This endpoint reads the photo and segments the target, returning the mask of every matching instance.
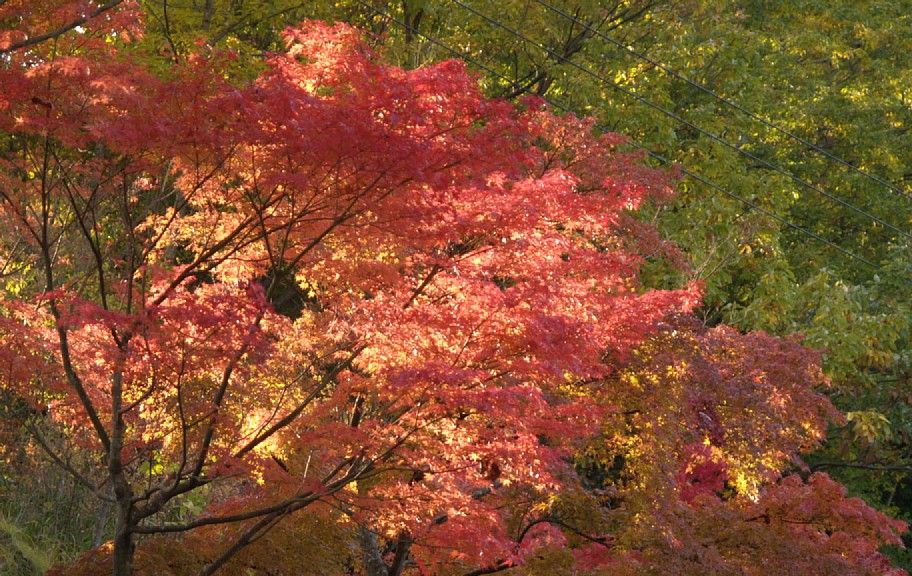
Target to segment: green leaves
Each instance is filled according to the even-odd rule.
[[[248,571],[353,570],[399,573],[407,565],[426,574],[552,569],[556,562],[578,574],[622,566],[630,572],[749,572],[764,568],[772,548],[790,561],[824,558],[834,575],[886,572],[877,544],[896,541],[902,525],[872,511],[825,476],[778,478],[824,439],[827,418],[838,420],[815,352],[757,330],[806,332],[806,341],[822,347],[851,417],[844,433],[869,440],[865,457],[897,450],[907,428],[878,377],[900,370],[908,330],[902,285],[826,255],[799,234],[732,201],[731,193],[822,234],[852,232],[852,248],[879,255],[883,230],[838,208],[812,202],[799,181],[740,155],[741,149],[784,163],[822,187],[830,177],[779,134],[730,117],[725,105],[623,52],[595,44],[597,28],[649,47],[719,87],[781,99],[767,110],[802,128],[807,120],[786,110],[800,74],[767,85],[738,68],[778,65],[803,51],[777,35],[787,22],[764,23],[761,5],[725,20],[713,2],[654,8],[649,2],[566,8],[574,23],[540,3],[506,2],[499,16],[534,38],[532,43],[481,17],[489,5],[409,1],[345,14],[391,34],[370,38],[345,25],[311,22],[284,32],[285,53],[273,54],[282,21],[298,13],[299,5],[216,1],[181,6],[150,2],[147,41],[125,49],[105,29],[58,58],[15,52],[3,74],[2,110],[9,146],[0,149],[0,227],[30,247],[0,242],[0,259],[14,261],[0,325],[5,394],[45,402],[47,433],[35,445],[114,510],[113,543],[86,556],[73,572],[90,573],[110,559],[114,573]],[[414,68],[443,54],[416,31],[394,30],[390,15],[448,39],[501,74],[484,82],[489,92],[511,95],[524,88],[593,110],[596,121],[556,115],[529,99],[517,106],[486,97],[464,66],[450,61]],[[621,136],[595,134],[598,122],[630,127],[640,140],[727,188],[716,195],[687,179],[672,203],[673,172],[654,167]],[[822,74],[854,74],[866,55],[838,50]],[[688,271],[649,220],[679,240],[696,267]],[[692,316],[700,291],[703,282],[705,322],[736,321],[739,328],[708,327]],[[901,248],[885,256],[897,276],[908,272]],[[399,68],[383,61],[370,46],[385,42]],[[842,125],[825,124],[819,139],[851,132]],[[626,97],[598,74],[640,98]],[[567,61],[599,71],[587,75]]]

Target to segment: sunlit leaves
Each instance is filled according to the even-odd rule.
[[[659,551],[685,537],[687,521],[706,531],[722,515],[737,524],[786,466],[801,467],[800,452],[819,442],[827,419],[839,416],[814,387],[823,384],[816,355],[789,340],[702,326],[689,316],[700,299],[699,287],[650,291],[637,276],[646,259],[675,252],[631,211],[669,200],[674,174],[645,166],[617,135],[596,136],[591,122],[556,117],[534,100],[518,106],[486,98],[462,65],[449,62],[410,71],[387,65],[349,27],[312,22],[287,32],[288,53],[269,56],[255,82],[228,81],[220,55],[177,58],[166,75],[109,56],[111,48],[9,67],[5,105],[20,117],[8,125],[12,143],[3,153],[3,227],[28,238],[29,250],[14,257],[43,273],[24,290],[5,292],[0,352],[4,367],[3,391],[45,406],[42,425],[60,435],[34,433],[44,452],[117,510],[112,547],[113,573],[153,572],[165,546],[156,534],[178,532],[181,564],[164,560],[168,570],[259,571],[262,553],[276,571],[297,571],[308,558],[328,570],[412,567],[428,574],[528,565],[531,574],[562,558],[578,571],[661,566]],[[900,528],[883,517],[863,512],[850,545],[871,548],[856,557],[880,561],[872,547]],[[103,548],[75,567],[77,574],[107,558]],[[797,534],[810,551],[821,543],[812,534]],[[328,547],[311,537],[316,529],[332,536]],[[845,502],[836,489],[827,516]],[[755,557],[731,565],[752,571]],[[275,553],[299,542],[295,555]]]

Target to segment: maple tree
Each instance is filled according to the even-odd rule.
[[[824,369],[834,386],[827,392],[849,419],[832,427],[827,444],[811,460],[810,465],[838,476],[856,494],[891,514],[912,518],[909,498],[912,413],[906,392],[910,371],[909,232],[908,147],[909,109],[904,82],[910,69],[909,15],[903,2],[807,1],[786,4],[761,1],[624,2],[622,8],[645,9],[635,18],[612,21],[619,3],[558,0],[501,3],[497,10],[474,0],[431,0],[402,2],[338,2],[331,16],[366,24],[385,33],[381,41],[397,61],[409,65],[462,56],[484,75],[483,85],[490,94],[512,95],[529,86],[566,109],[596,116],[600,125],[620,132],[705,179],[685,178],[674,201],[644,214],[687,255],[693,266],[682,272],[656,260],[642,271],[645,285],[667,287],[687,278],[703,281],[704,301],[699,312],[709,322],[781,334],[804,333],[808,346],[825,349]],[[855,258],[824,242],[829,241],[866,261]],[[768,210],[786,221],[772,219],[756,208]],[[527,83],[540,76],[551,83]],[[788,225],[802,226],[818,238]]]
[[[190,55],[158,73],[121,44],[144,33],[129,4],[62,3],[0,36],[9,50],[0,99],[0,219],[4,286],[0,309],[0,385],[5,396],[27,404],[30,457],[50,459],[113,509],[112,540],[59,573],[165,574],[302,570],[294,562],[372,575],[404,573],[554,573],[557,565],[577,573],[690,573],[695,564],[720,574],[762,571],[771,546],[782,547],[782,568],[813,556],[833,574],[880,574],[891,569],[876,547],[898,541],[904,526],[854,500],[823,473],[800,479],[800,451],[816,446],[835,411],[814,386],[824,385],[817,356],[793,341],[699,325],[689,315],[700,289],[645,290],[636,277],[646,254],[676,251],[630,214],[644,202],[668,200],[675,175],[646,167],[618,135],[594,136],[592,122],[555,116],[532,99],[515,105],[485,98],[463,66],[453,61],[409,71],[384,64],[351,28],[312,22],[286,32],[287,53],[272,56],[255,82],[233,82],[231,54]],[[288,553],[304,535],[317,531],[332,541],[321,550],[307,547]]]

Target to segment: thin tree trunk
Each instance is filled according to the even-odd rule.
[[[214,9],[213,0],[206,0],[203,13],[202,22],[202,27],[204,31],[209,32],[211,25],[211,21],[214,13]]]
[[[363,569],[366,576],[388,576],[388,567],[381,557],[379,548],[377,535],[367,527],[362,526],[359,530],[359,536],[361,548]]]
[[[108,471],[116,503],[116,513],[114,537],[113,566],[113,576],[132,576],[135,547],[132,530],[134,526],[133,515],[134,510],[133,491],[123,465],[123,450],[126,427],[123,417],[123,373],[117,370],[113,375],[111,392],[113,413],[111,438],[110,442]],[[121,346],[125,348],[130,337],[121,340]]]
[[[113,560],[112,576],[132,576],[135,547],[131,530],[131,519],[132,505],[129,501],[125,503],[119,500],[117,503],[117,516],[115,522]]]
[[[93,534],[93,539],[92,546],[95,548],[99,547],[106,540],[105,535],[109,525],[110,518],[112,511],[112,503],[103,499],[101,502],[95,518],[95,526]]]

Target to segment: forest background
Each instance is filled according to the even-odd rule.
[[[629,135],[628,151],[645,150],[649,166],[678,165],[683,175],[670,202],[644,205],[637,218],[656,227],[680,251],[647,253],[640,274],[644,288],[676,290],[698,281],[704,298],[696,313],[705,326],[730,325],[744,332],[759,330],[778,336],[802,334],[805,347],[822,350],[822,369],[831,384],[825,394],[846,417],[830,424],[825,442],[813,453],[802,456],[810,472],[825,471],[871,505],[897,519],[912,520],[912,359],[908,344],[912,322],[912,259],[909,255],[912,214],[909,86],[912,81],[912,8],[907,2],[701,2],[620,2],[482,1],[325,2],[209,0],[192,2],[144,1],[144,35],[129,46],[149,67],[163,72],[201,50],[228,50],[234,55],[229,73],[239,81],[259,75],[266,55],[284,50],[283,30],[308,18],[349,23],[369,31],[366,42],[389,63],[411,71],[457,57],[465,60],[487,95],[516,102],[529,93],[545,99],[556,110],[594,118],[596,130]],[[26,469],[8,466],[3,472],[4,548],[23,562],[42,568],[73,559],[112,529],[98,520],[98,506],[81,486],[48,462],[35,461]],[[6,28],[15,29],[17,1],[2,6]],[[8,422],[22,418],[23,406],[10,400],[4,406]],[[891,551],[896,564],[909,569],[912,560],[898,548]],[[16,429],[9,444],[25,442]],[[203,504],[190,500],[180,505],[192,508]]]

